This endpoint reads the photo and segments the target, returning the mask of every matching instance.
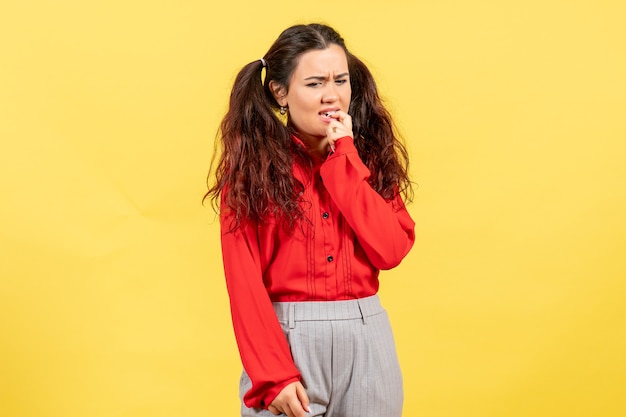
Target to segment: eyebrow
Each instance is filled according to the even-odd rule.
[[[318,80],[322,81],[327,79],[327,77],[323,76],[312,76],[304,79],[305,81],[312,80]],[[345,73],[339,74],[335,76],[335,79],[343,78],[344,77],[349,76],[349,73],[347,72]]]

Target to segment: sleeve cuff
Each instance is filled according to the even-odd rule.
[[[262,399],[261,398],[260,404],[263,409],[268,409],[268,408],[280,392],[288,385],[294,382],[300,381],[300,377],[294,377],[274,386],[266,392]],[[245,404],[249,407],[253,407],[255,405],[249,404]]]
[[[330,154],[329,158],[338,156],[343,154],[352,153],[359,153],[354,145],[353,138],[349,136],[345,136],[338,139],[335,143],[335,151]]]

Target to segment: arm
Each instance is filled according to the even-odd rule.
[[[407,211],[399,194],[390,202],[384,200],[370,185],[367,180],[370,176],[370,172],[360,159],[352,138],[347,136],[335,141],[335,152],[327,158],[321,167],[320,172],[325,186],[329,193],[348,223],[354,231],[357,238],[373,265],[380,269],[389,269],[397,266],[410,250],[415,240],[414,223]]]
[[[220,218],[222,251],[227,288],[229,294],[233,326],[243,365],[252,382],[252,388],[243,396],[246,406],[254,408],[267,408],[275,398],[287,385],[300,380],[300,375],[293,362],[288,344],[276,316],[269,297],[263,283],[256,226],[247,224],[232,232],[228,232],[232,219],[229,208],[223,206]]]

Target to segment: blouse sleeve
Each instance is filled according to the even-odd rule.
[[[226,281],[229,296],[233,326],[243,366],[252,382],[252,387],[244,396],[244,403],[250,408],[267,408],[284,387],[290,383],[300,380],[300,375],[293,361],[287,341],[280,326],[262,279],[257,230],[256,226],[249,222],[236,230],[230,231],[233,218],[228,208],[222,206],[220,218],[223,262]]]
[[[335,152],[327,158],[320,168],[320,173],[325,187],[352,229],[372,264],[379,269],[390,269],[398,265],[407,254],[415,242],[414,223],[406,209],[400,195],[396,196],[392,201],[387,201],[375,191],[367,181],[370,176],[370,171],[361,160],[352,138],[346,137],[337,140]]]

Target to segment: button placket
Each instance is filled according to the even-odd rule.
[[[329,212],[327,211],[323,211],[322,214],[322,219],[327,220],[330,216]],[[327,262],[332,263],[334,259],[332,255],[328,255],[326,259],[327,259]]]

